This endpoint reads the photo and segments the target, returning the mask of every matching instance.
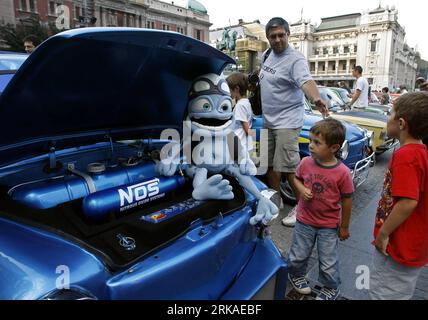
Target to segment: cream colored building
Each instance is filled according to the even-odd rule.
[[[364,70],[363,74],[370,82],[374,90],[384,87],[395,88],[405,84],[408,89],[413,89],[417,71],[416,51],[405,43],[405,31],[398,21],[398,11],[393,7],[379,8],[375,10],[326,18],[322,18],[320,25],[316,27],[309,22],[303,20],[290,25],[291,36],[289,40],[290,44],[303,53],[308,59],[312,75],[320,84],[334,85],[339,81],[345,81],[352,87],[355,79],[352,75],[352,68],[357,65],[361,65]]]

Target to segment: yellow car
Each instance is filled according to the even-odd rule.
[[[330,112],[330,116],[335,119],[347,121],[355,124],[369,131],[373,132],[372,143],[372,147],[374,152],[379,155],[398,145],[399,141],[397,139],[389,138],[387,135],[387,116],[379,114],[372,113],[361,111],[351,110],[353,111],[335,112]],[[320,112],[315,109],[313,113],[320,114]]]

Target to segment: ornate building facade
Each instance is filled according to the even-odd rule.
[[[363,74],[369,81],[374,89],[385,87],[392,89],[404,85],[411,89],[414,87],[417,67],[417,52],[405,43],[405,30],[398,22],[398,11],[393,7],[379,8],[374,10],[358,13],[326,18],[322,18],[321,23],[317,28],[309,22],[302,20],[290,26],[291,35],[289,40],[290,44],[303,53],[308,59],[312,75],[319,84],[333,85],[340,81],[348,82],[351,87],[356,79],[352,77],[352,68],[357,65],[361,65],[364,70]]]
[[[67,6],[69,14],[69,23],[66,28],[75,28],[92,26],[97,27],[130,27],[159,29],[179,32],[205,42],[209,41],[209,29],[211,25],[206,8],[199,2],[195,0],[179,0],[168,3],[156,0],[1,0],[1,7],[0,23],[10,23],[15,24],[35,15],[42,23],[55,22],[58,17],[57,6]]]

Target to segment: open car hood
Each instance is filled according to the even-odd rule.
[[[64,32],[50,38],[38,47],[25,62],[15,75],[0,97],[0,166],[18,159],[48,152],[53,146],[58,149],[96,142],[106,138],[119,139],[140,138],[143,131],[153,128],[181,128],[189,91],[192,82],[196,77],[208,73],[220,74],[226,65],[235,62],[232,58],[204,43],[177,33],[129,28],[84,28]]]

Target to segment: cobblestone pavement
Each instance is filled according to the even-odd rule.
[[[383,178],[391,157],[392,152],[387,152],[377,158],[376,164],[371,170],[369,177],[365,183],[358,188],[353,198],[353,205],[350,230],[351,238],[345,242],[340,242],[339,249],[341,281],[342,279],[341,289],[342,297],[346,299],[368,299],[368,294],[367,290],[358,290],[356,286],[356,282],[361,273],[357,273],[358,266],[366,266],[370,268],[374,248],[371,244],[373,237],[373,231],[376,209],[383,185]],[[286,258],[291,244],[293,228],[287,228],[281,225],[281,221],[288,213],[291,207],[286,205],[271,227],[271,236],[281,252]],[[428,267],[425,267],[420,277],[415,294],[413,299],[420,300],[428,300]],[[316,250],[315,249],[308,265],[308,279],[312,285],[316,285],[318,276],[318,267]],[[287,288],[291,288],[290,283]]]

